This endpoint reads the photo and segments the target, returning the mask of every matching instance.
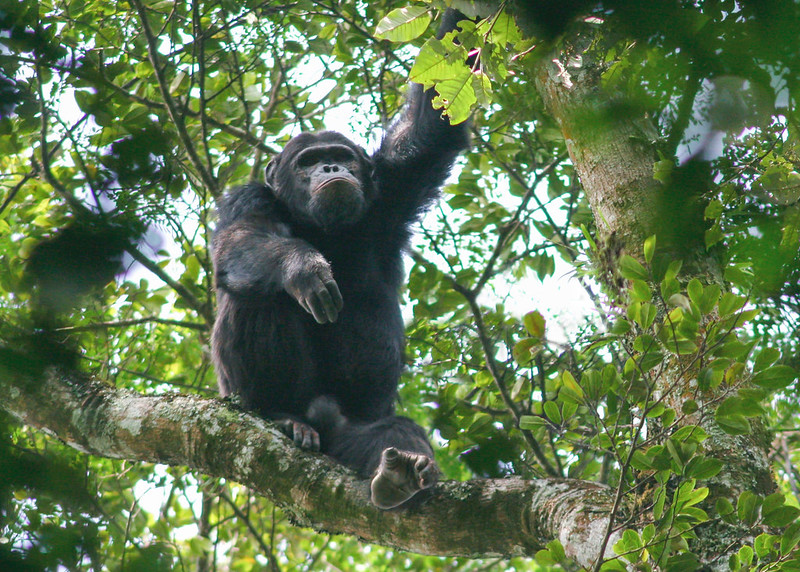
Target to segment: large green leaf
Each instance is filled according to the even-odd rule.
[[[430,38],[422,47],[409,74],[409,80],[429,86],[438,81],[454,79],[466,84],[469,71],[465,63],[468,55],[464,48],[453,44]]]
[[[377,38],[389,40],[396,42],[407,42],[420,36],[427,28],[430,22],[431,17],[427,7],[423,6],[412,6],[391,10],[378,24],[374,33]]]

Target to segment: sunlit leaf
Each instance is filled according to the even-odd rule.
[[[378,24],[375,31],[375,37],[396,42],[407,42],[416,38],[425,32],[431,20],[431,15],[426,6],[412,6],[395,9],[388,13]]]

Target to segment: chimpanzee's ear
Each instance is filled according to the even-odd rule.
[[[280,153],[270,160],[265,169],[265,180],[266,184],[274,188],[275,184],[275,171],[276,171],[280,161]]]

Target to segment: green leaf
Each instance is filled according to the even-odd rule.
[[[780,358],[781,354],[779,350],[771,347],[768,347],[761,350],[755,357],[753,368],[754,372],[758,372],[768,367],[776,362]]]
[[[705,209],[704,216],[707,219],[716,219],[722,214],[723,210],[723,204],[719,199],[710,200]]]
[[[629,529],[624,531],[619,540],[614,544],[613,548],[616,553],[626,555],[627,560],[631,558],[631,554],[626,554],[636,551],[640,546],[640,541],[637,533]]]
[[[767,514],[763,514],[763,520],[766,525],[779,528],[782,528],[794,522],[800,515],[800,509],[787,505],[774,510]]]
[[[687,425],[677,430],[672,436],[673,439],[679,442],[689,442],[700,443],[704,441],[708,438],[708,434],[700,426],[694,425]]]
[[[556,562],[561,562],[565,560],[566,556],[564,548],[559,540],[555,539],[547,543],[546,546],[550,553]]]
[[[732,435],[743,435],[751,433],[751,426],[748,419],[741,415],[731,415],[729,416],[720,416],[716,417],[716,421],[720,428],[726,433]]]
[[[764,414],[763,408],[759,402],[737,396],[733,396],[728,398],[719,405],[716,411],[717,416],[741,415],[745,417],[754,417]]]
[[[683,356],[695,353],[698,349],[696,344],[689,340],[668,340],[663,343],[669,351],[674,354]]]
[[[641,534],[642,540],[645,545],[651,542],[655,535],[656,529],[655,531],[655,527],[652,523],[645,526]]]
[[[671,182],[672,175],[675,169],[675,165],[674,161],[665,159],[654,162],[653,171],[653,178],[658,181],[667,184]]]
[[[735,514],[736,510],[730,501],[727,498],[721,497],[715,501],[715,509],[725,522],[732,524],[735,522]]]
[[[689,552],[682,552],[669,558],[665,567],[665,572],[684,572],[692,570],[699,570],[699,563],[697,556]]]
[[[492,103],[493,99],[492,90],[492,82],[486,74],[477,71],[472,73],[472,85],[476,100],[478,105],[485,107]],[[451,124],[455,124],[459,123],[455,115],[447,111],[450,118]],[[540,256],[541,259],[551,259],[547,256]],[[549,275],[553,272],[550,272],[544,275]],[[540,271],[539,276],[543,275]]]
[[[700,306],[700,301],[702,297],[703,293],[703,287],[698,279],[694,278],[688,283],[687,288],[687,293],[690,299],[695,305]]]
[[[514,45],[522,39],[522,35],[515,23],[514,19],[504,11],[498,13],[494,21],[486,19],[481,22],[482,26],[478,28],[478,32],[485,33],[484,28],[491,25],[490,34],[490,42],[503,48],[509,45]]]
[[[649,334],[643,334],[636,337],[633,341],[633,347],[634,351],[645,353],[658,348],[658,343],[655,338]]]
[[[561,412],[556,402],[550,401],[546,401],[543,405],[543,409],[548,419],[552,421],[556,425],[560,425],[562,421]]]
[[[666,500],[666,487],[659,487],[656,492],[656,498],[653,507],[653,513],[656,519],[660,519],[663,515],[664,507]]]
[[[708,514],[703,510],[697,507],[684,507],[680,509],[679,514],[681,518],[677,521],[682,522],[690,521],[697,522],[704,522],[708,520]]]
[[[764,533],[755,538],[754,544],[754,548],[757,556],[762,559],[769,555],[772,550],[777,538],[775,535]]]
[[[608,560],[603,563],[600,569],[600,572],[627,572],[628,569],[622,561],[618,559],[611,559],[613,560]],[[616,549],[616,543],[614,547]]]
[[[791,384],[797,377],[797,373],[792,367],[784,365],[780,365],[767,368],[755,374],[752,379],[753,383],[766,389],[775,390],[784,388]]]
[[[523,323],[526,329],[531,336],[541,339],[543,339],[545,334],[545,327],[546,323],[544,318],[539,311],[527,312],[523,318]]]
[[[648,329],[653,323],[657,314],[657,310],[655,306],[650,303],[646,302],[641,305],[639,312],[639,318],[638,322],[643,329]]]
[[[762,515],[765,515],[785,505],[785,495],[780,492],[776,492],[765,497],[762,506]]]
[[[738,339],[732,338],[712,351],[715,357],[726,358],[742,358],[747,355],[753,345],[740,342]]]
[[[649,274],[643,265],[636,259],[629,255],[621,255],[619,262],[619,267],[621,275],[626,278],[632,280],[636,279],[645,280],[649,280]]]
[[[682,449],[679,443],[675,443],[673,440],[669,439],[666,442],[666,448],[675,464],[680,470],[684,465],[686,460],[682,454]]]
[[[512,356],[517,363],[521,365],[528,365],[531,361],[542,349],[542,343],[540,339],[536,338],[524,338],[515,344],[512,350]]]
[[[645,302],[652,300],[652,293],[649,286],[647,282],[643,281],[644,280],[635,279],[632,284],[631,293],[632,299]]]
[[[428,87],[432,86],[435,82],[450,79],[457,79],[462,83],[466,83],[466,76],[472,75],[465,63],[468,55],[464,48],[451,43],[447,44],[441,40],[429,39],[422,47],[409,74],[409,79],[414,82],[420,83]]]
[[[610,333],[619,336],[627,334],[631,330],[631,326],[629,321],[621,318],[616,321],[611,328]]]
[[[707,249],[711,247],[721,241],[724,237],[722,230],[718,224],[714,224],[704,232],[704,242]]]
[[[740,561],[743,565],[748,566],[752,563],[753,553],[754,552],[752,547],[745,545],[740,548],[738,552],[738,556]]]
[[[759,508],[761,504],[762,500],[760,496],[749,491],[745,491],[740,494],[737,503],[737,517],[746,524],[751,525],[755,522],[757,517]]]
[[[668,281],[675,280],[682,267],[683,261],[679,258],[669,263],[666,273],[665,271],[664,281]]]
[[[597,252],[598,248],[596,243],[591,236],[588,229],[585,224],[581,224],[581,231],[583,235],[590,247],[593,252]]]
[[[727,316],[739,310],[746,302],[745,298],[741,297],[727,291],[721,298],[719,302],[719,312],[721,316]]]
[[[681,503],[685,506],[694,506],[706,498],[709,493],[709,489],[706,487],[695,488],[696,484],[694,480],[684,481],[679,487],[676,498],[676,501]]]
[[[319,32],[318,37],[325,40],[331,40],[335,36],[338,29],[337,25],[334,22],[323,27]]]
[[[682,318],[684,312],[691,312],[691,304],[688,298],[684,294],[676,293],[669,296],[667,299],[668,305],[674,308],[668,315],[671,321],[675,321],[678,317]],[[680,312],[676,314],[674,310],[680,310]]]
[[[800,520],[788,526],[781,537],[780,549],[782,554],[787,554],[796,547],[800,540]]]
[[[800,508],[785,504],[785,497],[781,492],[776,492],[766,497],[763,502],[761,509],[763,520],[767,525],[782,528],[795,521],[800,513]]]
[[[642,355],[637,358],[636,362],[641,371],[646,372],[655,367],[663,362],[663,354],[659,352],[649,352]]]
[[[670,301],[673,306],[681,306],[688,310],[689,306],[688,299],[684,296],[679,294],[680,290],[680,285],[678,281],[673,278],[669,279],[665,278],[660,284],[660,288],[663,298]],[[672,302],[673,298],[678,295],[687,301],[684,306],[680,301]]]
[[[648,408],[645,415],[647,418],[651,418],[660,417],[664,412],[667,408],[661,403],[656,403],[656,404]]]
[[[466,72],[461,74],[458,78],[444,80],[434,83],[437,93],[432,102],[434,108],[443,110],[449,118],[451,124],[458,124],[468,119],[472,107],[477,101],[475,81],[479,87],[483,87],[481,80],[464,68]]]
[[[573,376],[569,371],[565,370],[562,375],[561,380],[565,388],[579,398],[583,399],[583,391]]]
[[[652,261],[656,246],[656,235],[652,235],[645,240],[643,249],[645,260],[649,265]]]
[[[378,23],[374,35],[376,38],[388,40],[395,42],[407,42],[418,37],[426,31],[431,19],[427,6],[413,6],[396,9],[391,11]]]
[[[714,458],[698,456],[700,457],[693,457],[687,464],[684,471],[684,476],[700,480],[706,480],[715,476],[721,471],[723,464],[720,460]]]
[[[714,284],[710,284],[705,287],[702,295],[699,301],[698,306],[702,314],[709,314],[717,304],[720,298],[721,290],[720,286]]]
[[[534,430],[547,425],[547,421],[538,416],[530,415],[524,415],[520,416],[519,427],[523,430]]]
[[[535,553],[535,559],[537,563],[543,566],[553,566],[557,563],[549,551],[544,549],[539,551]]]
[[[702,383],[704,387],[711,388],[718,387],[722,380],[726,370],[729,368],[732,362],[727,358],[719,358],[710,362],[708,366],[702,369],[698,378]]]
[[[639,449],[635,449],[632,454],[630,462],[632,467],[639,470],[653,470],[655,467],[650,457],[640,450]]]

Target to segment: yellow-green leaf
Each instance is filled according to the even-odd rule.
[[[375,37],[388,40],[395,42],[407,42],[420,36],[427,28],[431,20],[431,17],[426,6],[412,6],[393,10],[386,15],[378,24],[375,31]]]

